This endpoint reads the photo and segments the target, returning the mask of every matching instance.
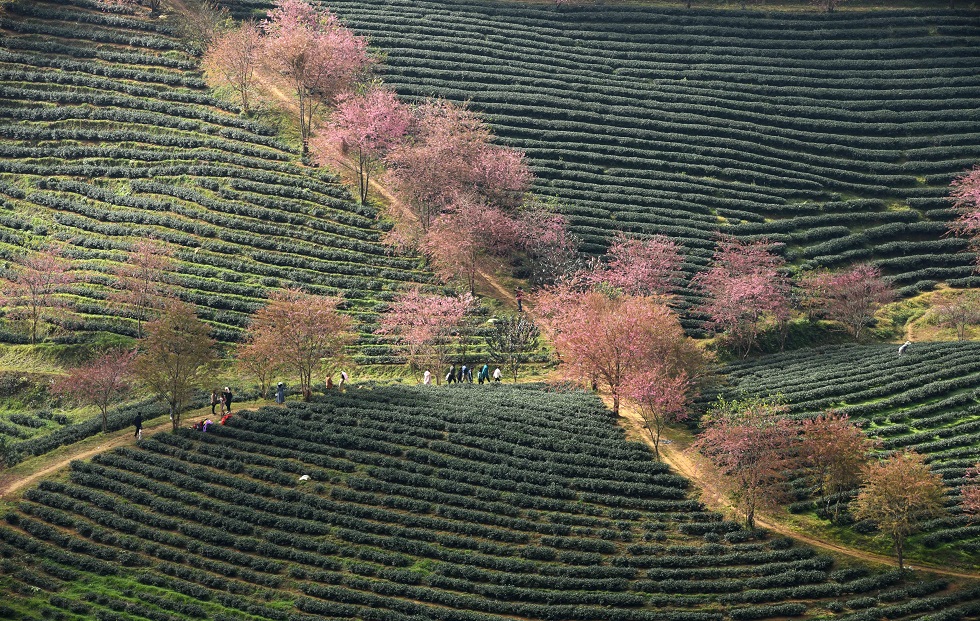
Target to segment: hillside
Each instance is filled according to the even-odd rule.
[[[946,559],[975,566],[980,565],[980,524],[963,514],[957,505],[957,490],[966,483],[965,472],[980,460],[980,343],[972,342],[915,343],[906,355],[898,356],[894,345],[853,345],[833,346],[769,356],[757,360],[730,364],[725,369],[728,385],[721,393],[727,397],[780,395],[795,416],[814,416],[831,408],[862,424],[868,435],[880,441],[880,452],[910,449],[927,456],[931,468],[942,475],[945,484],[954,490],[949,499],[950,517],[929,522],[917,540],[932,560]],[[814,503],[804,500],[811,491],[804,481],[796,481],[800,500],[791,509],[800,512],[814,511]],[[706,403],[715,395],[702,396]],[[815,504],[824,507],[826,498]],[[833,500],[847,502],[849,497]]]
[[[487,117],[504,142],[527,151],[537,177],[536,192],[559,198],[587,252],[601,252],[614,231],[668,235],[686,246],[688,274],[706,264],[718,232],[749,240],[764,236],[785,245],[784,256],[801,267],[836,266],[871,260],[908,294],[942,280],[961,285],[976,283],[965,241],[943,235],[952,213],[945,197],[950,179],[980,160],[980,26],[975,12],[933,10],[840,13],[740,11],[584,4],[556,9],[553,5],[471,0],[336,0],[328,6],[385,53],[384,79],[406,97],[438,96],[466,102]],[[269,7],[269,0],[222,0],[240,16]],[[681,291],[687,304],[698,299],[692,290]]]
[[[294,620],[318,618],[487,620],[516,617],[535,619],[723,621],[837,614],[839,619],[916,618],[940,608],[944,620],[980,615],[980,589],[927,579],[899,585],[897,575],[835,565],[833,560],[783,539],[744,531],[690,501],[686,483],[655,462],[643,445],[628,443],[595,396],[496,386],[491,388],[364,388],[316,402],[243,414],[207,433],[165,434],[73,466],[69,480],[49,481],[28,492],[0,530],[6,616],[30,609],[30,617],[269,619]]]
[[[8,258],[19,249],[54,239],[65,244],[74,270],[85,278],[67,295],[80,312],[78,320],[65,320],[61,327],[68,339],[84,339],[101,332],[135,336],[137,326],[126,310],[107,301],[116,284],[110,273],[137,239],[153,237],[174,248],[179,267],[172,280],[174,294],[194,304],[220,340],[236,341],[249,316],[275,288],[300,285],[312,293],[342,296],[344,309],[369,327],[374,322],[378,306],[407,284],[432,281],[414,257],[393,257],[381,243],[375,209],[354,203],[347,189],[328,173],[300,165],[298,151],[278,137],[274,128],[248,118],[209,93],[195,59],[162,19],[148,17],[143,9],[104,14],[87,0],[19,1],[7,5],[0,34],[0,256]],[[356,351],[361,362],[388,362],[388,350],[365,335]]]

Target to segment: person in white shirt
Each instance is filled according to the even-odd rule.
[[[500,383],[502,377],[502,373],[499,367],[497,367],[493,372],[493,376],[494,382]]]
[[[426,370],[423,375],[423,382],[421,382],[425,385],[431,385],[431,375],[430,371]]]

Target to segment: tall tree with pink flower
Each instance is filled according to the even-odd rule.
[[[338,95],[350,89],[355,82],[366,75],[373,62],[367,52],[367,40],[354,34],[341,24],[337,16],[324,7],[305,0],[277,0],[275,8],[268,12],[268,19],[261,24],[265,33],[263,61],[266,67],[293,92],[298,108],[299,123],[304,155],[308,152],[308,141],[312,133],[314,122],[323,105],[333,103]]]
[[[69,375],[61,378],[52,385],[52,393],[64,395],[84,405],[94,405],[100,410],[103,434],[108,432],[108,411],[111,406],[121,401],[131,388],[133,368],[137,350],[116,350],[103,353],[90,362],[71,370]]]
[[[806,298],[817,313],[831,320],[842,323],[855,339],[859,338],[863,330],[873,319],[876,311],[883,305],[893,300],[896,294],[890,284],[884,280],[878,268],[867,264],[861,264],[845,270],[818,273],[802,280]]]
[[[785,416],[788,408],[772,399],[752,399],[743,401],[721,401],[701,420],[704,429],[693,446],[712,462],[722,476],[722,481],[735,505],[744,512],[747,527],[754,528],[757,509],[776,504],[784,495],[789,473],[799,466],[798,436],[801,423]]]
[[[63,258],[59,248],[51,247],[32,251],[16,256],[2,279],[4,303],[8,308],[8,318],[25,321],[31,344],[36,344],[44,335],[45,324],[54,321],[57,315],[64,315],[67,311],[67,301],[57,295],[76,280],[76,275],[70,271],[68,262]],[[57,314],[53,309],[61,309]]]
[[[980,249],[980,165],[976,165],[970,170],[954,179],[950,189],[950,198],[960,214],[959,218],[951,224],[951,231],[959,235],[969,237],[974,250]],[[978,263],[980,263],[980,255],[977,256]]]
[[[396,337],[396,347],[405,358],[408,367],[418,380],[424,371],[434,365],[439,369],[448,364],[461,339],[466,337],[465,323],[467,316],[475,308],[475,300],[471,295],[451,296],[423,292],[418,287],[400,294],[393,302],[387,312],[382,315],[377,333]],[[436,371],[437,382],[442,374]]]
[[[391,90],[374,84],[361,91],[349,92],[338,97],[338,102],[324,131],[313,137],[310,144],[315,160],[322,165],[338,165],[349,170],[356,178],[360,203],[366,203],[371,180],[380,171],[382,161],[388,152],[403,139],[412,122],[411,110]]]
[[[788,318],[790,309],[789,280],[782,270],[786,262],[773,252],[770,244],[763,241],[745,243],[732,239],[726,239],[719,242],[709,269],[697,275],[692,283],[703,291],[706,299],[699,309],[709,317],[708,325],[716,331],[724,333],[730,340],[735,351],[744,357],[749,354],[766,322],[782,322]]]
[[[605,263],[598,266],[591,276],[593,281],[600,282],[634,295],[655,295],[666,296],[670,295],[680,274],[680,267],[683,261],[678,244],[667,238],[659,235],[643,239],[632,237],[618,233],[606,254],[607,259]]]
[[[682,421],[688,418],[686,407],[690,398],[693,387],[685,370],[672,371],[662,364],[654,362],[651,366],[629,376],[625,381],[623,391],[626,398],[637,406],[653,445],[656,458],[661,459],[659,448],[662,434],[669,423]]]
[[[471,110],[444,100],[425,102],[416,110],[415,127],[409,139],[394,147],[385,159],[387,169],[386,180],[402,203],[411,210],[415,218],[415,223],[400,222],[401,226],[416,224],[423,235],[439,215],[449,212],[458,212],[474,205],[483,204],[510,210],[521,204],[532,178],[523,153],[493,144],[491,131]]]

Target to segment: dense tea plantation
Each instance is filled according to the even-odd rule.
[[[450,389],[389,387],[356,389],[312,403],[245,413],[210,431],[164,434],[74,465],[68,480],[48,481],[28,492],[0,529],[1,585],[14,596],[3,600],[4,613],[31,610],[31,617],[134,619],[438,619],[476,621],[502,618],[703,621],[742,620],[836,613],[839,619],[957,619],[980,615],[980,588],[930,580],[900,583],[898,574],[835,566],[832,559],[778,537],[744,531],[690,501],[686,482],[652,459],[645,446],[624,441],[623,433],[594,396],[498,386]]]
[[[386,53],[385,80],[408,98],[435,95],[466,102],[486,116],[504,142],[526,150],[538,178],[536,191],[559,197],[587,251],[601,251],[614,230],[668,235],[686,245],[689,273],[706,263],[719,230],[746,240],[764,236],[786,245],[786,258],[805,266],[838,266],[871,260],[908,293],[938,281],[973,282],[971,256],[961,254],[965,241],[943,236],[951,213],[945,197],[950,179],[980,160],[980,27],[973,12],[923,11],[824,14],[583,5],[555,9],[552,2],[532,5],[472,0],[335,0],[329,7]],[[240,17],[269,7],[269,0],[224,0]],[[697,298],[691,291],[682,291],[688,302]]]
[[[861,422],[869,435],[879,440],[881,451],[901,450],[907,447],[927,456],[930,464],[954,491],[950,498],[951,517],[928,523],[919,541],[928,548],[974,563],[980,558],[980,524],[970,520],[956,508],[956,490],[965,483],[964,472],[980,460],[980,345],[972,341],[943,343],[916,343],[904,356],[898,356],[894,345],[850,345],[827,347],[770,356],[757,360],[727,365],[725,369],[730,386],[725,390],[728,396],[749,395],[779,395],[797,416],[813,415],[832,409]],[[812,509],[812,503],[800,502],[794,507],[797,511]]]
[[[238,115],[236,110],[209,94],[195,60],[161,20],[98,11],[84,0],[37,1],[23,0],[7,5],[0,33],[0,252],[5,255],[34,239],[65,241],[74,269],[84,272],[87,281],[71,292],[83,319],[62,327],[76,334],[97,331],[135,335],[135,323],[105,301],[113,285],[109,273],[136,239],[153,236],[177,249],[176,295],[195,304],[221,340],[236,340],[247,319],[272,289],[299,284],[311,292],[343,296],[346,310],[369,325],[375,319],[377,307],[407,283],[430,281],[416,259],[392,257],[380,243],[374,209],[353,204],[348,191],[328,174],[297,165],[298,154],[275,135],[275,130]],[[361,361],[385,361],[387,350],[364,338],[359,349]]]

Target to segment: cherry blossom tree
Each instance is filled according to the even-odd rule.
[[[436,365],[440,368],[448,365],[459,340],[465,333],[464,325],[467,315],[475,308],[475,300],[469,293],[458,297],[424,293],[418,288],[414,288],[398,296],[389,309],[381,318],[378,333],[396,336],[398,340],[397,347],[404,356],[410,369],[418,380],[429,365]],[[436,372],[437,384],[442,373]]]
[[[806,289],[806,297],[814,307],[816,312],[831,320],[844,324],[855,339],[859,338],[862,330],[873,318],[878,309],[895,298],[895,293],[892,287],[884,281],[878,268],[863,263],[843,271],[822,272],[805,279],[802,284]]]
[[[53,309],[60,308],[63,314],[68,302],[58,297],[58,293],[75,281],[75,276],[69,269],[69,265],[61,256],[60,250],[55,248],[46,248],[15,257],[10,268],[2,280],[5,302],[9,308],[8,315],[12,319],[26,321],[31,344],[36,344],[42,336],[42,328],[45,323],[53,320],[55,316]]]
[[[382,161],[388,151],[401,141],[411,125],[412,117],[410,109],[400,101],[393,91],[375,84],[359,92],[349,92],[338,97],[337,107],[332,113],[325,132],[319,134],[312,139],[310,144],[315,161],[322,165],[337,164],[351,171],[356,176],[360,203],[366,203],[368,195],[369,185],[374,174],[380,170]]]
[[[503,258],[515,247],[517,222],[500,209],[488,204],[476,203],[458,211],[443,213],[436,218],[422,239],[421,248],[430,260],[435,272],[445,281],[454,278],[462,279],[467,285],[471,294],[475,294],[476,278],[482,267],[499,267]]]
[[[951,230],[955,233],[969,237],[975,251],[980,245],[980,164],[956,178],[951,185],[950,197],[956,209],[960,212],[960,217],[951,226]],[[980,261],[980,254],[977,259]]]
[[[145,239],[136,242],[125,260],[114,269],[114,275],[118,278],[119,289],[110,296],[110,300],[129,307],[133,316],[137,322],[137,338],[143,338],[143,323],[149,319],[153,312],[165,306],[171,297],[168,286],[170,275],[176,268],[170,249],[161,243],[150,239]]]
[[[263,47],[262,30],[256,22],[249,19],[236,28],[220,34],[215,34],[205,49],[202,61],[205,78],[212,87],[228,88],[235,94],[242,111],[247,114],[252,110],[257,83],[256,72],[262,58]]]
[[[111,406],[123,400],[131,388],[131,377],[136,351],[117,350],[105,352],[87,364],[71,370],[69,375],[62,377],[52,385],[51,390],[53,394],[65,395],[77,402],[87,405],[93,405],[99,408],[102,420],[103,433],[108,433],[108,411]]]
[[[298,106],[299,123],[304,155],[308,153],[308,141],[312,133],[314,120],[322,105],[334,102],[336,97],[349,89],[356,81],[367,73],[373,63],[367,52],[367,40],[354,34],[340,23],[339,19],[327,9],[308,0],[277,0],[275,8],[268,12],[268,19],[261,24],[265,33],[263,63],[294,92]]]
[[[934,307],[933,311],[935,320],[939,326],[954,329],[959,340],[965,339],[968,327],[980,324],[980,292],[973,290],[966,290],[953,298],[947,297]]]
[[[415,129],[409,138],[393,148],[385,159],[387,169],[386,180],[403,204],[411,209],[422,234],[443,212],[456,212],[469,205],[486,204],[507,209],[517,208],[533,179],[523,153],[492,144],[492,135],[488,127],[470,110],[443,100],[425,102],[416,111]]]
[[[626,293],[636,295],[670,295],[680,274],[680,266],[683,261],[678,245],[664,236],[655,236],[645,239],[633,238],[618,232],[607,253],[607,261],[603,264],[599,264],[591,275],[591,279],[622,290]]]
[[[196,390],[200,390],[208,376],[208,365],[215,359],[214,340],[209,336],[210,328],[198,319],[192,306],[178,300],[170,300],[157,317],[146,325],[146,336],[139,342],[139,352],[134,363],[134,375],[161,399],[168,404],[173,430],[179,429],[182,413]]]
[[[976,516],[980,515],[980,461],[974,467],[967,470],[966,477],[970,482],[961,488],[960,501],[964,512],[971,515]]]
[[[278,367],[290,369],[298,374],[304,401],[309,401],[312,395],[312,376],[314,371],[326,365],[335,366],[346,360],[346,348],[357,339],[352,330],[355,322],[350,318],[339,313],[337,309],[340,299],[313,295],[297,290],[290,289],[274,293],[268,304],[260,309],[252,316],[247,333],[247,339],[254,347],[271,355],[271,359]]]
[[[802,424],[802,453],[805,467],[812,473],[819,487],[820,495],[826,496],[828,511],[833,496],[857,487],[861,481],[861,471],[867,464],[875,444],[873,440],[867,437],[858,426],[851,422],[846,414],[838,415],[829,411],[812,419],[804,420]],[[835,511],[834,520],[839,518],[840,501]]]
[[[866,472],[866,482],[850,506],[853,517],[858,520],[870,520],[878,526],[882,534],[891,538],[896,552],[899,570],[903,569],[904,551],[906,538],[916,531],[923,521],[940,517],[945,513],[945,489],[942,478],[939,474],[931,471],[922,456],[912,451],[894,454],[886,460],[871,465]]]
[[[733,343],[735,350],[744,357],[748,355],[766,321],[780,321],[788,316],[790,305],[788,278],[781,272],[785,260],[771,252],[770,245],[765,242],[742,243],[736,240],[726,239],[719,243],[709,269],[697,275],[692,282],[704,292],[706,300],[699,309],[711,318],[707,324],[715,330],[726,333]]]
[[[784,495],[788,474],[799,465],[798,437],[800,423],[785,416],[788,408],[771,399],[753,399],[742,401],[722,401],[709,412],[702,421],[704,428],[693,446],[718,468],[730,490],[731,499],[745,514],[747,527],[754,528],[756,509],[775,504]]]
[[[567,217],[555,211],[554,206],[532,198],[517,213],[517,247],[524,252],[527,260],[528,280],[532,286],[550,286],[580,270],[585,266],[579,251],[580,240],[570,232]]]
[[[659,449],[662,432],[669,423],[682,421],[688,418],[686,408],[692,387],[685,371],[671,373],[662,365],[655,363],[651,367],[642,370],[628,377],[624,384],[623,391],[626,398],[636,404],[644,422],[644,426],[653,442],[656,457],[659,461],[661,457]]]
[[[607,388],[613,399],[613,413],[618,415],[624,385],[627,379],[656,363],[664,367],[671,376],[679,376],[682,371],[694,379],[702,376],[705,362],[702,352],[685,336],[676,315],[659,300],[646,296],[609,295],[605,292],[593,290],[579,291],[566,287],[557,287],[536,294],[536,312],[551,336],[551,340],[561,359],[561,367],[568,375],[587,381],[593,381]]]

